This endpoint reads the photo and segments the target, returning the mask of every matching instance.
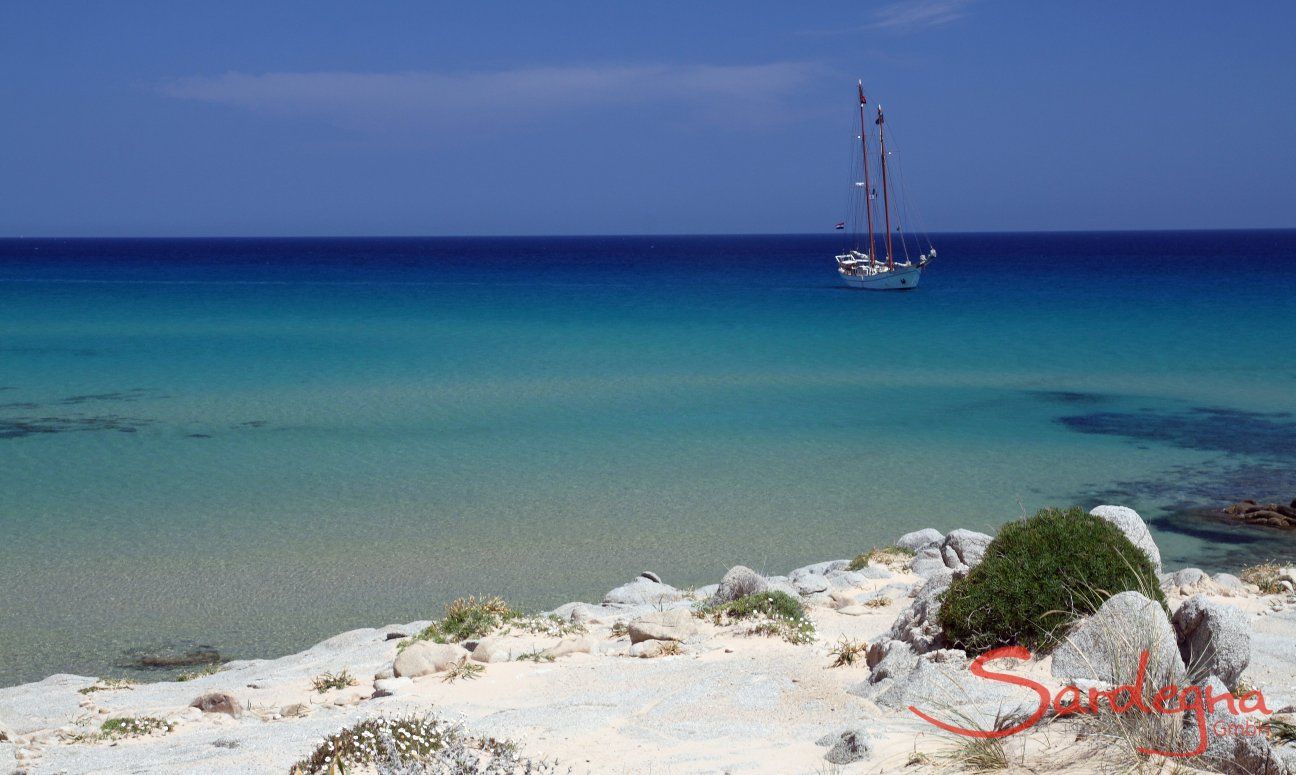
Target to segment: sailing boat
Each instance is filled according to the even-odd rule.
[[[874,215],[874,203],[878,195],[870,180],[868,129],[866,122],[866,99],[861,81],[857,84],[859,105],[860,141],[863,181],[855,183],[856,191],[863,191],[855,197],[853,220],[857,229],[861,220],[867,223],[867,251],[856,231],[853,247],[835,257],[839,273],[848,286],[867,290],[904,290],[916,288],[921,278],[921,272],[937,255],[928,241],[929,253],[915,255],[916,261],[910,258],[907,241],[898,221],[897,228],[903,260],[896,260],[892,235],[892,181],[889,175],[883,112],[879,104],[874,124],[877,128],[882,191],[883,240],[884,256],[877,255]],[[865,216],[862,220],[858,217],[860,209]]]

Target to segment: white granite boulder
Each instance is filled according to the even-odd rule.
[[[1190,671],[1190,676],[1199,680],[1216,675],[1227,687],[1235,687],[1251,659],[1251,637],[1249,621],[1245,613],[1236,607],[1216,602],[1199,593],[1185,601],[1175,613],[1172,622],[1181,656]]]
[[[457,644],[443,644],[425,640],[413,641],[397,655],[393,665],[395,677],[418,677],[446,670],[469,655],[468,651]]]
[[[647,640],[674,641],[684,641],[698,633],[699,627],[696,618],[687,610],[677,608],[668,610],[650,613],[629,623],[628,633],[632,644]]]
[[[980,563],[993,537],[983,533],[962,529],[957,529],[946,535],[941,546],[941,554],[946,566],[953,570],[960,570],[969,569]]]
[[[899,547],[916,553],[928,547],[940,545],[944,540],[944,534],[930,527],[920,530],[907,533],[899,538],[895,545]]]
[[[640,575],[630,582],[620,586],[608,592],[603,599],[603,605],[629,606],[654,605],[682,600],[685,595],[679,590],[669,585],[653,581]]]
[[[1110,505],[1100,505],[1091,510],[1090,514],[1108,521],[1117,526],[1132,543],[1146,554],[1153,563],[1154,571],[1160,574],[1162,567],[1160,552],[1145,523],[1136,511],[1126,507]]]
[[[1093,680],[1112,685],[1134,684],[1142,651],[1149,652],[1147,679],[1149,685],[1164,686],[1171,683],[1184,685],[1185,671],[1171,623],[1161,605],[1134,591],[1126,591],[1111,597],[1092,615],[1080,621],[1054,651],[1051,670],[1053,677],[1063,681]]]
[[[938,620],[942,597],[955,579],[955,574],[947,569],[929,577],[912,602],[894,621],[888,634],[890,638],[910,645],[917,654],[945,647],[945,637]]]

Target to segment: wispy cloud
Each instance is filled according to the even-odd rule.
[[[865,25],[864,29],[882,29],[898,31],[908,31],[943,25],[965,16],[971,0],[907,0],[888,5],[875,11],[871,22]]]
[[[160,92],[171,97],[228,106],[262,113],[322,120],[351,129],[374,132],[445,127],[509,126],[513,122],[630,106],[666,108],[712,119],[729,115],[737,121],[776,120],[782,113],[786,98],[811,78],[817,67],[805,62],[777,62],[757,65],[624,66],[542,67],[483,72],[445,72],[419,71],[388,73],[318,72],[226,73],[218,76],[176,78],[157,85]]]

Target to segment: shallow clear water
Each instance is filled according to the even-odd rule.
[[[922,526],[987,529],[1046,504],[1125,502],[1150,517],[1168,563],[1218,568],[1296,551],[1292,536],[1222,526],[1186,512],[1241,497],[1296,497],[1296,232],[946,235],[919,291],[887,294],[842,290],[834,277],[832,236],[577,239],[0,241],[0,618],[0,685],[60,672],[113,673],[124,649],[180,641],[210,642],[231,658],[284,654],[347,628],[434,616],[449,597],[494,592],[534,608],[590,598],[647,568],[678,585],[711,583],[738,561],[778,573],[809,561],[848,556]]]

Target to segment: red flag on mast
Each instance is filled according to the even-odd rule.
[[[860,104],[862,105],[866,104],[866,100],[865,95],[862,88],[862,81],[858,81],[857,84],[859,100]]]

